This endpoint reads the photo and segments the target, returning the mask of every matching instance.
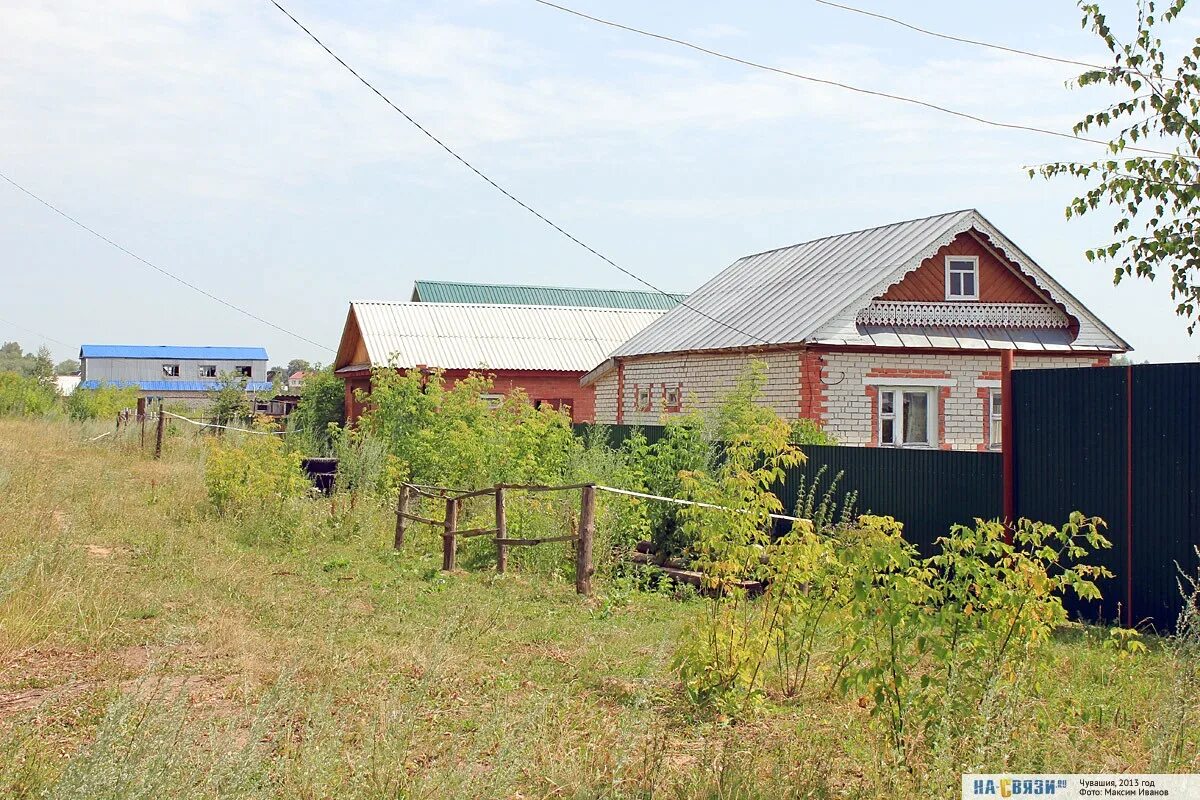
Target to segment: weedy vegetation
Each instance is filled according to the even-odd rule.
[[[349,432],[337,426],[329,382],[316,381],[286,437],[230,432],[218,437],[173,427],[160,462],[122,433],[89,442],[111,423],[7,411],[0,434],[0,795],[21,798],[421,798],[430,797],[779,798],[949,796],[961,771],[1073,772],[1200,771],[1200,655],[1195,584],[1180,579],[1192,598],[1173,637],[1070,624],[1060,598],[1105,591],[1104,571],[1089,565],[1104,542],[1102,523],[1076,514],[1058,525],[1022,521],[1009,542],[1001,525],[986,521],[948,531],[935,554],[917,554],[890,517],[856,517],[832,492],[789,499],[819,521],[778,528],[769,515],[792,512],[774,493],[782,471],[804,459],[794,430],[754,403],[763,375],[748,372],[717,414],[677,418],[654,446],[637,434],[612,447],[603,428],[578,439],[563,414],[512,397],[494,407],[484,376],[449,387],[419,375],[381,371],[363,423]],[[569,544],[524,548],[498,576],[490,541],[466,539],[458,572],[441,572],[438,532],[414,525],[402,550],[392,550],[396,488],[401,481],[475,488],[505,483],[590,481],[705,501],[730,508],[672,507],[602,493],[597,519],[595,598],[575,595]],[[514,536],[560,535],[577,523],[578,498],[512,495],[508,523]],[[644,538],[703,573],[702,591],[679,590],[626,557]],[[298,466],[302,455],[332,453],[342,460],[332,495],[314,493]],[[463,528],[489,525],[487,501],[463,506]]]

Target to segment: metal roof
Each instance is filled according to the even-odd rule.
[[[86,389],[96,389],[103,385],[118,388],[134,387],[146,392],[205,392],[219,389],[223,384],[219,381],[170,381],[158,380],[136,381],[114,381],[86,380],[79,385]],[[255,381],[246,383],[246,392],[270,391],[273,387],[271,382]]]
[[[1129,346],[973,208],[834,236],[740,258],[687,297],[687,306],[678,306],[617,349],[612,355],[619,356],[813,342],[873,344],[872,338],[856,325],[857,312],[959,235],[973,229],[984,235],[1080,323],[1079,335],[1069,347],[1083,349],[1127,350]]]
[[[413,302],[428,302],[581,307],[638,310],[670,310],[687,296],[683,294],[667,294],[645,291],[467,283],[419,280],[415,282],[412,297]]]
[[[260,347],[221,347],[109,345],[83,344],[80,350],[80,358],[176,359],[183,360],[235,360],[266,361],[268,357],[266,350]]]
[[[586,372],[627,339],[663,315],[661,310],[634,310],[544,306],[377,302],[353,302],[336,367],[363,366],[349,363],[349,355],[343,353],[355,322],[365,343],[371,366],[411,367],[421,365],[449,369],[532,370]]]

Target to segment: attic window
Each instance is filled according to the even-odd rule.
[[[979,300],[978,256],[946,256],[945,283],[946,292],[945,297],[947,301],[962,300]]]
[[[180,366],[177,362],[172,364],[162,364],[162,370],[164,377],[180,377]]]

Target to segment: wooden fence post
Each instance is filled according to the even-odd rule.
[[[591,579],[593,572],[592,555],[595,526],[595,504],[596,490],[594,485],[588,485],[581,489],[581,511],[578,538],[576,545],[576,588],[578,593],[590,596],[592,592]]]
[[[508,549],[506,542],[507,531],[504,488],[497,484],[495,492],[495,509],[497,548],[497,573],[506,573]]]
[[[394,549],[398,550],[402,547],[407,526],[407,518],[409,499],[409,491],[407,485],[401,484],[399,492],[396,510],[396,519],[394,541]]]
[[[161,457],[165,420],[165,415],[160,400],[156,432],[156,440],[154,458],[159,460]]]
[[[443,537],[443,571],[453,571],[456,566],[456,549],[457,545],[456,538],[458,506],[458,500],[449,497],[446,501],[446,510]]]

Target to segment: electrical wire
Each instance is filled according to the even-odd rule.
[[[694,50],[727,61],[784,76],[813,83],[830,86],[865,95],[880,97],[921,107],[993,127],[1041,134],[1066,139],[1102,145],[1111,149],[1111,143],[1105,140],[1077,135],[1023,124],[998,121],[954,109],[924,100],[882,91],[864,88],[836,80],[821,78],[724,53],[678,38],[645,30],[588,14],[548,0],[532,0],[537,3],[592,22]],[[1122,152],[1133,151],[1175,158],[1188,159],[1192,157],[1163,150],[1131,146],[1126,146]]]
[[[72,346],[62,341],[41,333],[37,331],[2,318],[0,318],[0,322],[8,325],[12,327],[34,335],[48,341],[67,347]]]
[[[673,296],[600,252],[577,237],[516,196],[452,148],[394,102],[378,88],[365,78],[276,0],[267,0],[274,6],[330,56],[353,76],[440,148],[508,199],[573,243],[610,266],[654,291],[665,296]],[[761,344],[770,344],[766,340],[712,316],[690,305],[682,300],[679,305],[727,329],[748,337]]]
[[[887,15],[828,0],[813,0],[820,4],[871,17],[886,21],[925,35],[961,43],[1022,55],[1039,59],[1097,70],[1107,71],[1112,68],[1086,62],[1053,56],[1021,49],[929,30]]]
[[[75,225],[130,257],[159,273],[208,298],[278,331],[330,352],[336,352],[334,348],[327,347],[300,334],[280,326],[202,288],[138,255],[120,244],[95,230],[20,184],[0,171],[0,177],[15,188]]]

